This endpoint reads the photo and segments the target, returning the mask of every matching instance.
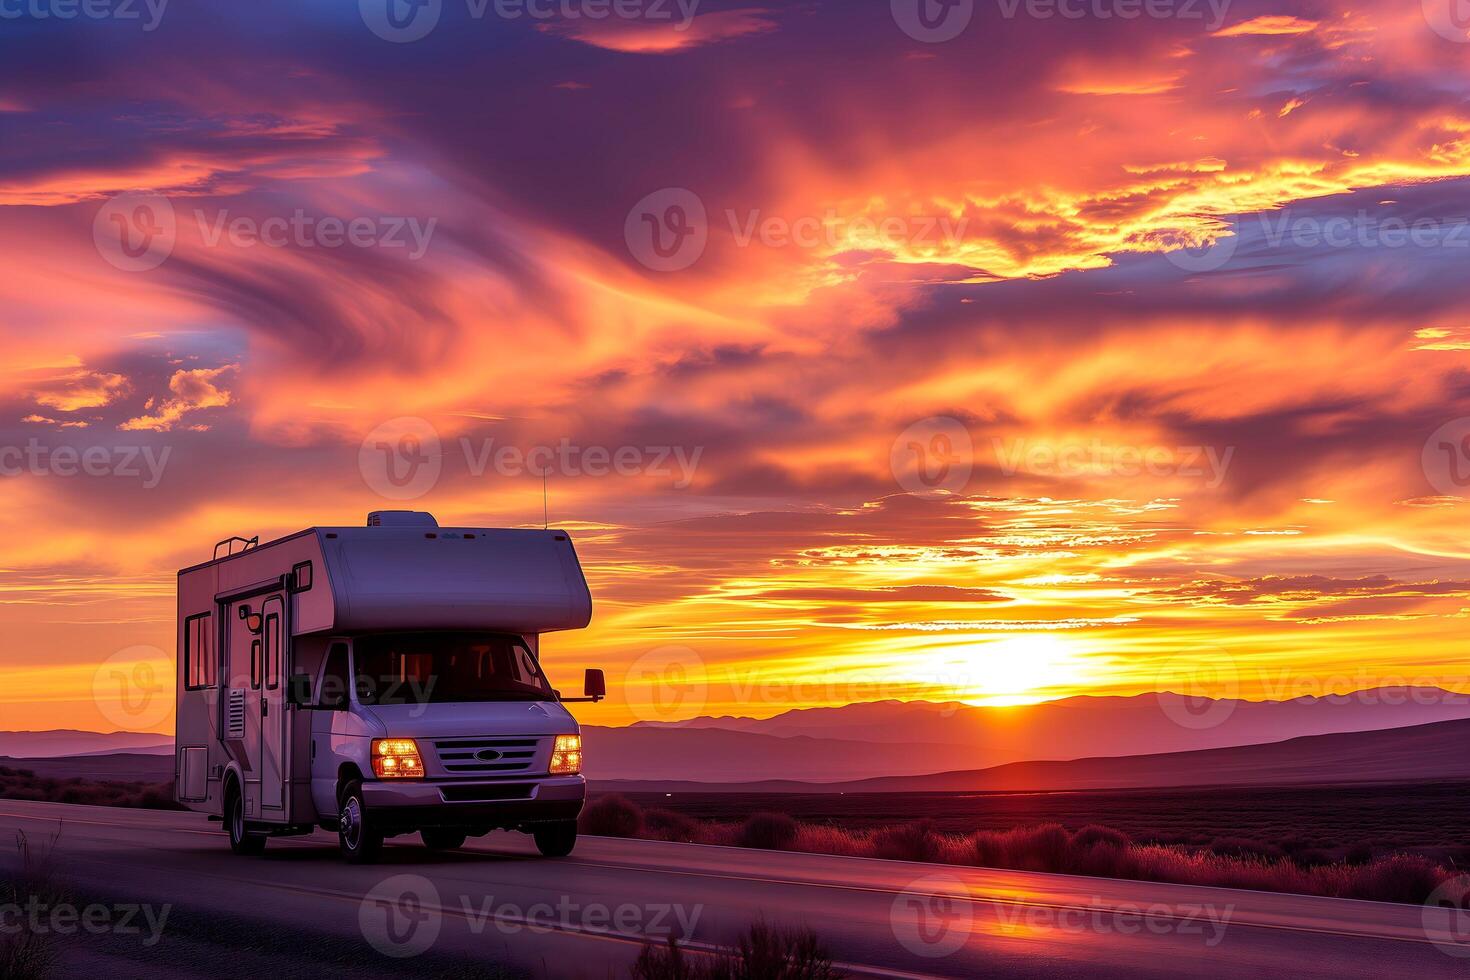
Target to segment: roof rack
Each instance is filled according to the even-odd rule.
[[[213,558],[217,559],[221,557],[220,553],[221,547],[226,549],[225,558],[259,546],[259,535],[248,538],[237,536],[232,536],[215,543]],[[234,546],[238,541],[242,546],[237,553]]]

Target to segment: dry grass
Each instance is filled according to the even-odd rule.
[[[808,928],[786,929],[775,928],[762,921],[754,924],[738,939],[733,949],[713,954],[688,955],[671,939],[667,946],[645,946],[631,970],[634,980],[837,980],[844,975],[833,967],[829,953],[815,934]]]
[[[46,802],[173,810],[185,809],[174,800],[173,786],[171,782],[157,784],[131,781],[101,782],[78,779],[59,779],[37,776],[32,770],[0,767],[0,798]]]
[[[1166,845],[1138,843],[1118,830],[1093,824],[1073,831],[1054,823],[960,834],[940,832],[927,820],[856,830],[796,821],[782,814],[758,813],[739,823],[693,820],[663,811],[644,811],[624,797],[601,797],[584,812],[582,828],[585,833],[830,854],[1224,887],[1421,904],[1436,887],[1459,871],[1420,855],[1400,853],[1371,857],[1356,854],[1343,861],[1329,861],[1318,851],[1239,838],[1218,838],[1206,845]]]
[[[53,873],[52,854],[55,842],[54,837],[37,846],[31,842],[23,832],[16,832],[16,846],[19,852],[19,870],[0,880],[0,905],[13,905],[25,908],[33,899],[43,907],[54,907],[66,899]],[[54,975],[58,957],[54,933],[34,931],[23,926],[17,930],[0,932],[0,976],[9,980],[44,980]]]

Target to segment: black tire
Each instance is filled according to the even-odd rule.
[[[451,828],[423,828],[420,832],[423,843],[428,849],[436,851],[450,851],[459,849],[464,845],[468,836],[467,831]]]
[[[342,855],[350,864],[370,864],[378,859],[384,840],[384,834],[375,824],[366,806],[361,781],[353,780],[343,786],[339,794],[339,817],[338,821],[339,845]]]
[[[248,832],[244,817],[243,797],[236,783],[231,782],[226,792],[224,812],[224,821],[229,838],[230,847],[235,854],[251,856],[263,854],[267,836]]]
[[[575,847],[577,839],[577,823],[573,820],[566,820],[534,825],[532,832],[537,848],[543,856],[554,858],[566,857],[571,854]]]

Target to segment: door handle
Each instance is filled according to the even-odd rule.
[[[268,716],[269,712],[269,703],[266,698],[262,697],[261,701],[262,717]]]

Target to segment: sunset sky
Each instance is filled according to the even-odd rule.
[[[1039,16],[1036,2],[979,0],[954,38],[926,37],[901,0],[769,4],[657,4],[673,17],[501,16],[477,3],[443,0],[425,37],[394,37],[368,0],[169,5],[156,20],[0,20],[0,246],[4,251],[0,404],[0,728],[171,729],[171,718],[118,716],[101,666],[174,655],[174,572],[208,557],[217,539],[361,522],[373,508],[429,509],[446,525],[541,526],[542,479],[494,455],[565,446],[547,479],[550,523],[572,531],[597,603],[592,628],[544,642],[551,679],[573,689],[584,666],[606,667],[614,696],[578,716],[599,725],[898,697],[1013,704],[1066,696],[1176,690],[1268,699],[1417,681],[1465,691],[1470,602],[1470,44],[1431,0],[1421,3],[1162,3],[1177,16]],[[434,462],[410,498],[384,478],[377,447],[409,433]]]

